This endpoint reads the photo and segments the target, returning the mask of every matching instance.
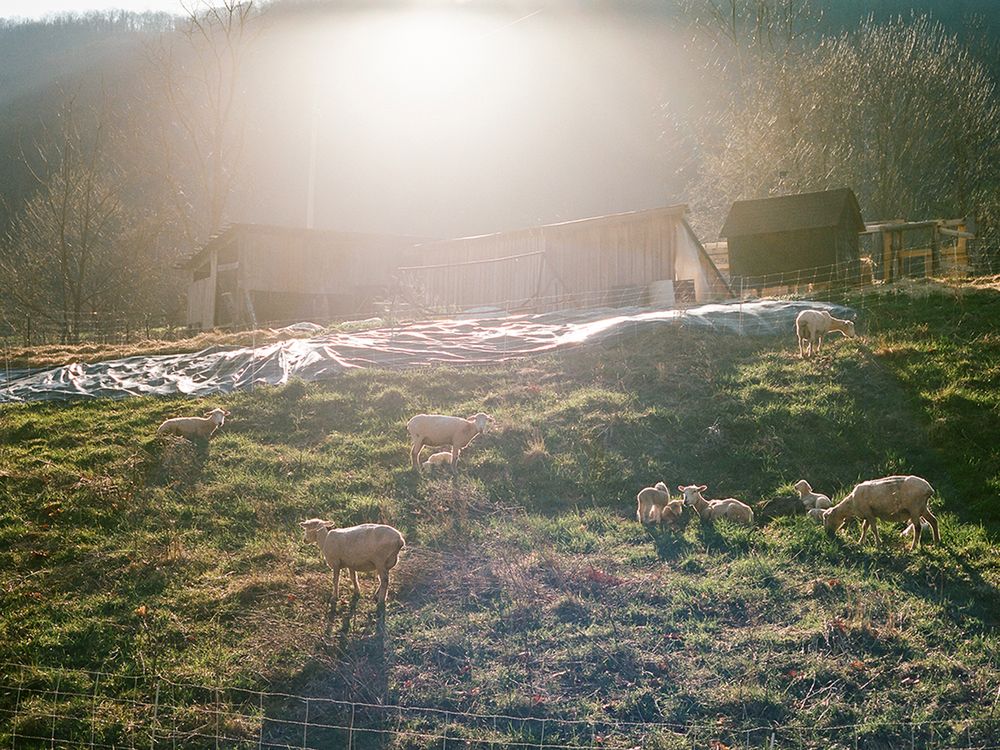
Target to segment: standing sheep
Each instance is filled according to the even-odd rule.
[[[928,502],[934,491],[928,481],[916,476],[896,475],[859,483],[841,502],[824,512],[824,525],[828,535],[833,537],[848,518],[857,517],[863,518],[862,531],[859,543],[863,543],[870,527],[877,543],[881,542],[877,527],[877,519],[897,521],[907,521],[915,528],[921,528],[921,521],[925,520],[930,524],[935,542],[940,542],[937,518],[929,511]],[[916,533],[911,544],[911,550],[921,543],[921,534]]]
[[[801,479],[794,486],[799,493],[802,503],[806,510],[815,509],[823,510],[832,507],[833,503],[829,497],[820,493],[813,492],[812,488],[808,481]]]
[[[357,575],[358,571],[376,571],[379,581],[376,597],[381,605],[386,602],[390,571],[397,563],[400,550],[404,547],[405,541],[401,533],[391,526],[379,524],[366,524],[340,529],[322,519],[314,518],[300,523],[305,535],[305,541],[315,543],[319,548],[327,564],[333,570],[333,600],[335,608],[339,597],[339,576],[342,567],[350,571],[356,596],[361,594]]]
[[[439,447],[447,445],[451,447],[451,465],[455,469],[461,451],[476,437],[486,431],[488,424],[494,423],[494,419],[485,413],[479,412],[471,417],[465,418],[444,415],[420,414],[413,417],[407,422],[407,429],[411,438],[411,461],[413,469],[420,470],[419,454],[424,445]]]
[[[725,518],[737,522],[749,525],[753,525],[754,517],[753,510],[746,504],[734,498],[706,500],[701,493],[707,490],[707,485],[698,485],[682,486],[678,485],[678,490],[684,495],[684,504],[695,508],[702,520],[710,522],[720,518]]]
[[[651,524],[659,522],[661,526],[666,525],[675,526],[682,516],[684,505],[682,499],[672,500],[668,487],[662,482],[658,482],[655,486],[645,488],[637,494],[637,508],[636,512],[637,520],[643,524]]]
[[[198,439],[207,441],[224,424],[225,418],[230,415],[230,411],[224,411],[219,407],[205,413],[204,417],[180,417],[168,419],[159,426],[156,434],[160,436],[167,435],[176,435],[192,440]]]
[[[823,336],[832,331],[840,332],[849,338],[855,338],[855,329],[852,321],[835,318],[827,310],[803,310],[796,318],[795,325],[800,357],[805,358],[819,352],[821,348]],[[808,356],[803,347],[807,346]]]

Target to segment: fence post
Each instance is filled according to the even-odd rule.
[[[353,733],[355,721],[355,716],[356,706],[352,701],[351,708],[351,715],[348,732],[349,732],[348,743],[348,750],[353,750]]]
[[[150,730],[150,750],[154,750],[155,744],[158,713],[158,708],[160,689],[160,681],[157,680],[155,691],[153,716],[151,729]]]
[[[52,720],[52,724],[50,742],[50,747],[55,748],[55,734],[58,711],[58,697],[61,684],[61,673],[60,671],[57,681],[54,697],[54,702]]]
[[[305,697],[305,713],[303,725],[303,736],[302,747],[304,750],[307,746],[307,736],[309,720],[309,699]]]
[[[97,714],[97,701],[98,689],[101,673],[97,673],[95,677],[94,692],[92,703],[91,733],[90,746],[93,750],[95,743],[96,718]]]

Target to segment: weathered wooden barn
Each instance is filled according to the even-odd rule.
[[[849,282],[857,280],[859,269],[859,235],[865,228],[856,196],[849,188],[734,202],[720,234],[728,241],[729,269],[732,284],[760,287],[817,282]]]
[[[686,205],[675,206],[603,216],[486,235],[423,243],[414,248],[420,263],[400,268],[400,280],[413,300],[429,309],[447,311],[489,307],[511,310],[540,310],[601,305],[654,304],[668,305],[729,297],[729,287],[707,254],[685,219]]]
[[[396,268],[417,239],[397,236],[326,231],[251,224],[232,224],[214,236],[182,264],[191,273],[188,291],[188,325],[203,329],[219,326],[264,324],[371,314],[375,298],[386,295]]]

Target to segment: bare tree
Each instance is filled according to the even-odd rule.
[[[150,127],[143,132],[152,138],[146,142],[155,144],[157,160],[164,166],[163,174],[169,188],[169,200],[183,234],[181,241],[190,249],[224,224],[241,171],[245,130],[245,120],[242,104],[243,75],[247,54],[258,31],[257,16],[253,1],[224,0],[218,4],[199,3],[188,8],[186,17],[175,31],[162,37],[147,49],[151,75],[148,95]]]
[[[0,256],[0,273],[8,309],[58,325],[63,341],[76,341],[93,315],[122,309],[126,301],[142,297],[137,277],[143,261],[143,250],[156,230],[149,224],[136,220],[123,199],[121,172],[110,155],[107,110],[80,116],[73,98],[67,98],[59,113],[57,131],[47,131],[32,153],[23,155],[39,187],[13,220],[4,240],[4,251]]]
[[[693,203],[702,213],[703,226],[716,230],[733,199],[848,185],[856,190],[865,216],[876,219],[979,215],[988,234],[1000,218],[997,167],[1000,159],[1000,97],[987,68],[938,23],[920,17],[877,24],[870,18],[850,32],[801,48],[790,66],[783,51],[777,60],[758,59],[743,88],[743,104],[719,130],[716,148],[705,148],[701,175],[692,187]]]

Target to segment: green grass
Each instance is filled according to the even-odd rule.
[[[216,684],[363,702],[435,707],[449,711],[587,720],[602,747],[634,747],[637,738],[608,729],[621,721],[711,725],[696,737],[670,728],[642,735],[642,747],[707,746],[712,739],[764,746],[774,731],[781,747],[871,746],[983,744],[1000,729],[994,719],[1000,678],[998,512],[1000,477],[1000,292],[944,289],[920,295],[879,292],[850,300],[861,312],[862,341],[837,340],[812,362],[798,360],[790,336],[752,340],[667,327],[527,362],[482,368],[350,372],[326,385],[290,385],[217,399],[234,414],[208,449],[181,443],[161,447],[149,438],[160,419],[211,404],[159,399],[6,406],[0,414],[0,662],[105,672],[109,691],[132,696],[126,676],[158,674],[175,683]],[[783,518],[756,529],[689,522],[680,534],[651,534],[634,523],[635,493],[653,482],[708,484],[708,496],[737,496],[753,504],[788,493],[799,477],[838,498],[859,480],[900,472],[921,474],[935,486],[943,543],[910,554],[891,525],[883,524],[885,546],[858,546],[856,527],[832,541],[804,518]],[[394,576],[385,621],[380,623],[370,598],[347,607],[328,621],[329,573],[298,532],[297,521],[317,515],[345,524],[382,521],[403,529],[409,546]],[[404,422],[417,411],[472,413],[482,408],[497,417],[497,428],[469,447],[457,477],[420,478],[409,470]],[[18,703],[18,724],[10,719],[17,696],[0,688],[0,744],[11,744],[10,732],[50,731],[43,704]],[[541,724],[511,721],[497,729],[456,726],[453,734],[539,743]],[[121,741],[127,722],[109,709],[98,730],[108,745]],[[205,698],[194,688],[172,688],[171,701],[194,707]],[[591,739],[553,723],[546,741]],[[264,708],[271,719],[302,710],[279,701]],[[420,732],[430,719],[409,715],[397,725]],[[87,701],[66,698],[65,712],[86,711]],[[198,724],[195,709],[175,721],[178,727]],[[294,742],[276,723],[267,736]],[[406,746],[441,746],[411,737]],[[81,675],[81,696],[94,687]],[[910,720],[944,722],[910,728]]]

